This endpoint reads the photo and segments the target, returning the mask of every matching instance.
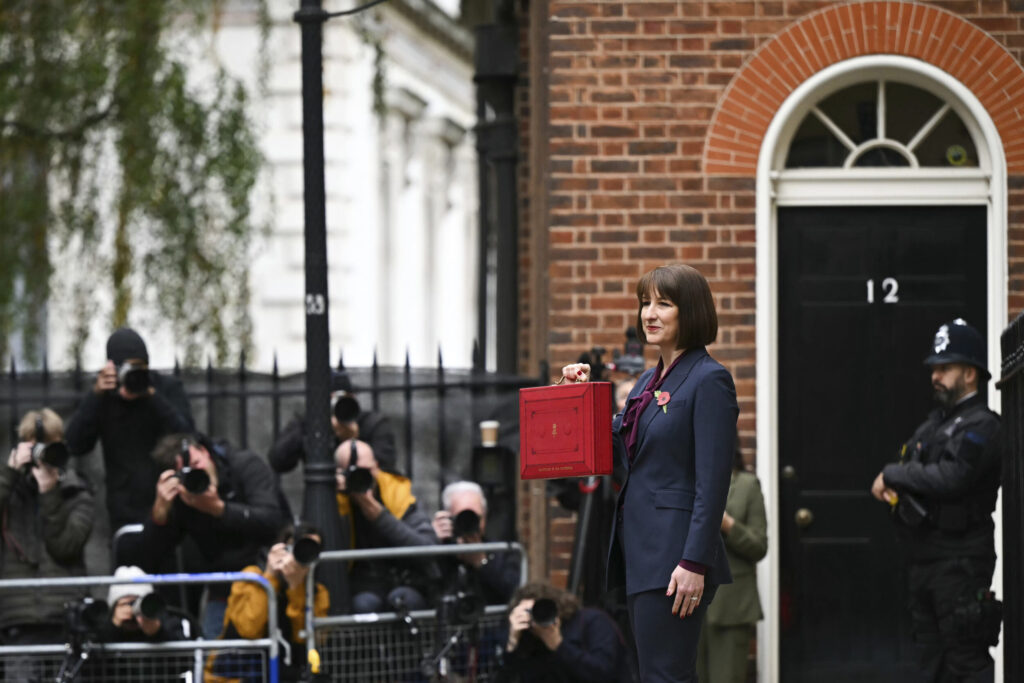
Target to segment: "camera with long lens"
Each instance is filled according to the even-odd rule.
[[[374,487],[374,479],[371,470],[359,466],[353,463],[345,471],[346,493],[365,493]]]
[[[209,475],[205,470],[197,468],[190,467],[190,452],[191,442],[187,439],[182,440],[180,453],[183,465],[179,471],[174,474],[175,478],[179,479],[184,487],[189,493],[196,494],[202,494],[209,488],[211,481]]]
[[[557,603],[553,600],[549,598],[537,598],[529,611],[532,624],[543,627],[554,625],[558,617],[558,610]]]
[[[147,393],[151,386],[151,379],[147,363],[140,361],[126,361],[119,366],[117,373],[118,385],[125,388],[127,392],[136,395]]]
[[[438,618],[441,623],[456,625],[471,625],[477,622],[483,613],[485,605],[483,599],[476,592],[464,588],[460,588],[443,595],[439,598],[438,613]]]
[[[360,415],[361,409],[359,403],[353,396],[346,394],[342,394],[335,399],[332,410],[335,417],[339,423],[346,423],[356,421]]]
[[[32,450],[32,461],[34,466],[46,465],[56,469],[63,469],[66,465],[69,459],[69,452],[65,443],[61,442],[43,443],[38,442],[33,445]]]
[[[478,536],[481,532],[481,517],[474,511],[470,509],[465,509],[458,513],[453,520],[453,538],[466,538],[470,536]]]
[[[375,481],[372,473],[370,469],[358,466],[358,454],[356,444],[356,439],[350,440],[349,463],[348,467],[344,470],[346,493],[365,493],[373,488]]]
[[[317,560],[320,554],[322,547],[321,543],[315,538],[311,536],[304,536],[295,540],[293,544],[287,546],[286,549],[295,559],[297,563],[303,566],[308,566]]]
[[[81,643],[97,640],[100,631],[108,617],[108,606],[105,601],[87,597],[80,601],[64,603],[65,630],[68,643]]]
[[[157,619],[162,618],[166,611],[166,602],[163,597],[156,593],[149,593],[137,598],[132,605],[132,613],[134,617],[144,617],[150,619]]]

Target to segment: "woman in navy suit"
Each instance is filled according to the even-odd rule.
[[[718,586],[732,581],[720,530],[729,486],[738,412],[733,380],[729,372],[704,350],[717,336],[717,315],[708,282],[698,271],[686,265],[668,265],[647,272],[637,284],[638,310],[637,327],[641,340],[660,348],[659,365],[642,374],[631,392],[624,410],[613,419],[613,444],[628,473],[619,494],[608,562],[608,588],[624,584],[642,682],[697,682],[695,662],[702,618]],[[582,363],[563,367],[565,377],[579,382],[589,379],[590,367]]]

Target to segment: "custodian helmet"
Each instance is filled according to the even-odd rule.
[[[986,367],[986,349],[983,337],[976,329],[961,318],[957,318],[951,322],[943,324],[936,332],[933,343],[933,353],[926,358],[924,362],[928,366],[949,363],[962,363],[974,366],[982,373],[987,381],[991,376]]]

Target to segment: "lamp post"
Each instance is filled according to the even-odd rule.
[[[321,0],[303,0],[292,18],[301,26],[301,58],[302,70],[305,243],[306,412],[303,519],[321,529],[324,548],[328,550],[350,549],[349,526],[341,524],[337,511],[335,468],[332,450],[333,440],[330,419],[330,380],[326,222],[324,170],[323,84],[322,69],[322,26],[329,18],[358,13],[386,0],[372,0],[348,11],[328,12],[322,9]],[[331,611],[336,613],[351,611],[347,575],[343,572],[332,572],[318,577],[331,594]]]
[[[320,0],[303,0],[293,19],[301,26],[301,57],[302,71],[305,240],[305,318],[306,340],[305,411],[306,416],[303,518],[318,528],[323,535],[323,547],[328,550],[349,549],[348,528],[340,523],[336,502],[335,468],[331,448],[333,443],[330,420],[330,382],[326,221],[324,175],[322,51],[322,26],[329,16],[322,8]],[[330,592],[332,612],[347,612],[350,603],[347,576],[342,572],[330,572],[317,577]]]

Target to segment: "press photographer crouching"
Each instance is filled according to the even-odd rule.
[[[370,445],[354,438],[340,444],[335,453],[337,489],[337,507],[342,523],[349,525],[352,548],[381,548],[432,545],[437,543],[430,521],[418,506],[408,478],[382,470]],[[357,613],[377,612],[399,608],[411,610],[426,608],[425,591],[441,575],[434,560],[373,560],[354,563],[350,578],[353,611]]]
[[[0,470],[0,505],[3,521],[0,558],[0,579],[47,579],[80,576],[86,574],[83,549],[93,527],[96,504],[86,481],[73,470],[65,469],[68,458],[63,442],[63,422],[53,410],[45,409],[25,413],[17,430],[19,441]],[[0,591],[0,645],[64,643],[64,603],[80,601],[84,593],[80,588],[48,588],[37,590]],[[4,669],[4,681],[39,681],[39,662],[27,657],[7,659]]]
[[[114,584],[109,588],[107,601],[110,616],[99,631],[99,637],[102,642],[158,642],[189,639],[192,626],[169,610],[164,600],[149,583]],[[114,577],[127,579],[146,575],[141,568],[133,566],[122,566],[115,570]]]
[[[305,586],[310,564],[319,557],[322,541],[320,532],[310,524],[301,523],[294,526],[286,524],[278,537],[278,542],[270,548],[265,564],[248,566],[243,571],[262,575],[269,581],[277,597],[277,623],[283,638],[289,645],[288,662],[280,668],[280,681],[301,681],[306,671],[305,630],[306,591]],[[253,582],[237,581],[232,584],[221,639],[256,639],[266,637],[269,620],[267,594],[263,587]],[[251,654],[215,653],[207,659],[205,681],[263,681],[259,656]],[[316,617],[326,616],[330,601],[327,589],[318,581],[315,590],[313,612]]]
[[[595,608],[581,607],[576,597],[567,592],[543,583],[528,583],[517,590],[510,604],[508,639],[505,648],[505,664],[496,680],[508,682],[537,683],[556,682],[617,683],[633,680],[627,661],[625,643],[614,621],[603,611]]]
[[[441,562],[445,583],[450,586],[457,580],[460,565],[465,569],[466,579],[479,593],[486,604],[506,604],[520,582],[520,566],[518,556],[513,553],[468,553],[444,558]],[[435,533],[442,543],[475,543],[486,542],[487,500],[481,487],[473,481],[458,481],[446,486],[442,493],[442,504],[444,508],[435,513],[432,524]]]

